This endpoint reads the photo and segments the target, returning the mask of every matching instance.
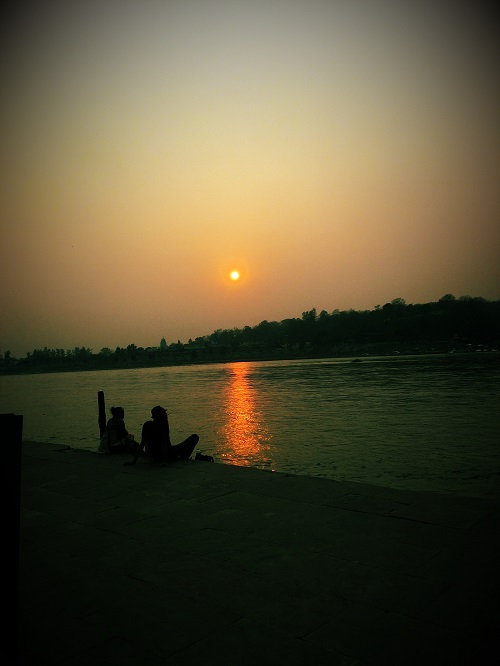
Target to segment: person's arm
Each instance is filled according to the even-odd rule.
[[[170,436],[168,416],[166,414],[165,418],[166,420],[164,436],[162,439],[163,459],[165,464],[167,465],[170,458],[170,451],[172,447]]]
[[[147,443],[147,438],[148,426],[149,422],[145,422],[143,426],[141,434],[141,441],[132,461],[128,461],[123,464],[126,466],[135,465],[138,459],[145,447]]]
[[[122,440],[126,438],[128,434],[128,431],[126,430],[125,423],[123,419],[119,419],[116,424],[116,428],[117,436],[119,440]]]

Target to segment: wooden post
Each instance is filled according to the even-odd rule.
[[[0,414],[0,443],[2,452],[1,483],[3,498],[4,517],[2,530],[3,540],[2,550],[4,571],[9,573],[4,579],[8,592],[4,595],[4,620],[2,621],[6,645],[4,645],[9,663],[18,663],[16,658],[18,638],[19,578],[19,572],[21,485],[22,444],[23,416],[12,414]]]
[[[98,395],[98,422],[100,435],[101,437],[106,427],[106,414],[104,392],[99,390]]]

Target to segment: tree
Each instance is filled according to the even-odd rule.
[[[135,360],[137,356],[137,352],[138,350],[136,345],[132,343],[127,346],[127,353],[129,357],[133,360]]]
[[[392,300],[391,303],[392,306],[400,309],[405,307],[406,306],[406,302],[405,299],[399,297]]]
[[[12,351],[8,350],[4,352],[3,357],[3,359],[0,355],[0,365],[4,366],[5,367],[10,366],[13,362],[14,360],[11,355],[11,352]]]

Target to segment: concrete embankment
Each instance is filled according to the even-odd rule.
[[[19,608],[19,665],[84,666],[109,665],[311,665],[483,665],[497,663],[500,533],[500,501],[398,490],[355,483],[324,480],[191,460],[158,469],[142,458],[136,466],[122,466],[125,458],[24,441],[22,460]]]

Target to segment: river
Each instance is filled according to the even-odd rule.
[[[500,392],[500,355],[475,353],[468,354],[228,363],[156,368],[0,376],[0,412],[23,414],[23,439],[93,450],[98,449],[97,392],[104,391],[108,416],[110,406],[124,406],[127,429],[139,438],[142,423],[149,418],[151,408],[158,404],[168,407],[173,444],[195,431],[200,437],[198,450],[214,456],[217,462],[251,466],[281,472],[376,484],[397,488],[467,494],[486,497],[500,497],[500,445],[498,407]]]

